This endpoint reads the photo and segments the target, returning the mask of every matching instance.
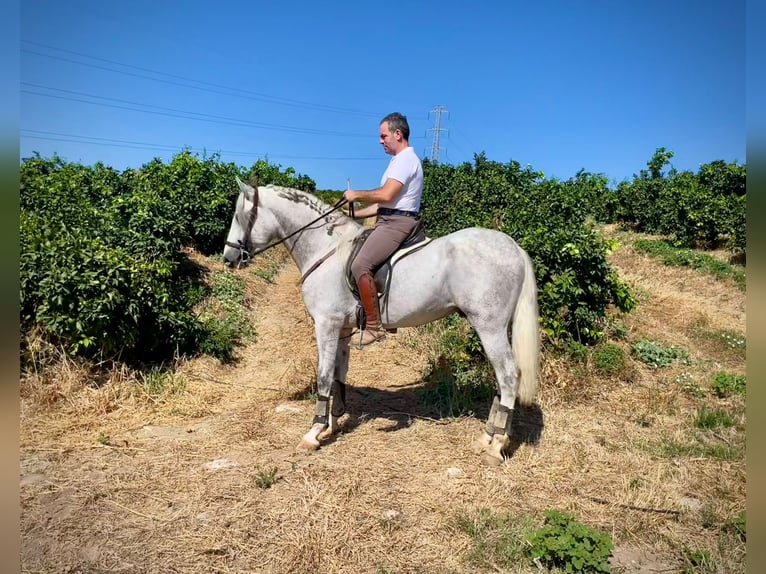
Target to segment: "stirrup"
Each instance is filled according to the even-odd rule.
[[[385,340],[387,337],[387,332],[381,327],[377,327],[375,328],[371,328],[360,330],[360,337],[356,348],[360,350],[365,346],[369,345],[376,342]],[[367,339],[365,342],[365,335],[367,335]]]

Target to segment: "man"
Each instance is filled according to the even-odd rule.
[[[361,344],[366,345],[386,338],[386,333],[381,323],[377,290],[374,279],[374,273],[397,249],[417,224],[423,188],[423,172],[420,160],[408,142],[410,131],[406,116],[396,112],[383,117],[380,124],[380,142],[385,152],[393,156],[381,179],[381,187],[363,191],[348,189],[343,195],[349,202],[358,201],[373,204],[355,212],[355,217],[362,218],[377,215],[375,227],[361,248],[352,265],[351,270],[358,286],[361,302],[366,314],[366,327],[362,335]]]

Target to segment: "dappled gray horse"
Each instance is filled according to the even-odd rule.
[[[389,289],[381,298],[382,318],[385,328],[413,327],[437,320],[455,312],[464,315],[478,334],[487,357],[493,366],[497,381],[497,390],[484,431],[473,444],[486,464],[500,464],[509,442],[514,403],[529,404],[534,400],[538,387],[539,349],[537,291],[532,263],[526,252],[508,235],[489,229],[467,228],[433,240],[424,247],[398,260],[392,270]],[[240,191],[224,251],[226,265],[241,267],[254,255],[277,243],[284,243],[302,274],[301,286],[304,303],[314,323],[318,350],[317,399],[312,426],[300,442],[299,448],[314,450],[320,447],[320,440],[338,431],[338,418],[345,413],[345,387],[349,361],[349,341],[356,324],[357,302],[345,280],[346,266],[353,238],[363,232],[364,227],[312,195],[295,189],[273,186],[252,187],[237,179]]]

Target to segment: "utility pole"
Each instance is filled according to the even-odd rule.
[[[440,131],[448,131],[447,129],[441,127],[441,117],[442,113],[449,113],[443,105],[437,105],[430,113],[435,113],[435,127],[428,130],[434,132],[430,156],[430,160],[435,163],[438,163],[440,152]]]

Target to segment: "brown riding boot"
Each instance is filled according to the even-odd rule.
[[[366,327],[363,332],[360,344],[366,345],[386,338],[386,331],[383,329],[379,314],[377,288],[373,276],[369,274],[362,274],[357,282],[362,305],[365,311],[366,319]]]

